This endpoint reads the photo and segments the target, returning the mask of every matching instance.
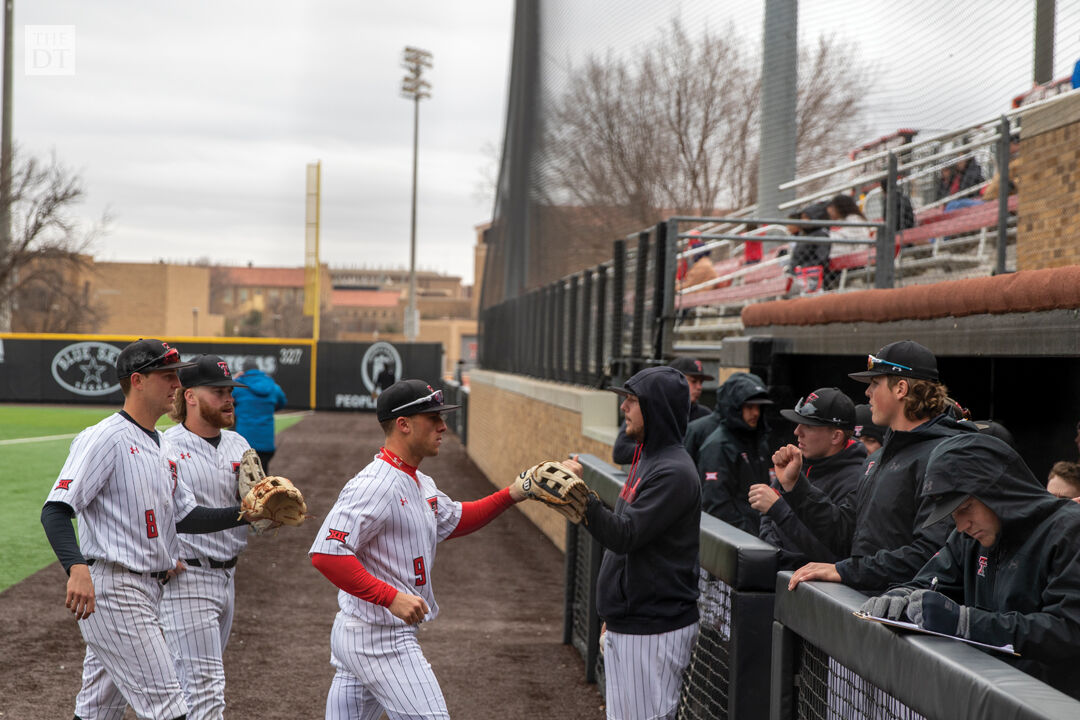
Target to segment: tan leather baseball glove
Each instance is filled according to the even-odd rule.
[[[540,501],[563,515],[575,525],[583,521],[589,496],[596,496],[596,493],[589,488],[584,481],[557,461],[545,461],[523,471],[515,478],[514,484],[525,497]]]

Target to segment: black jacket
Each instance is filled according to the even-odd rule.
[[[721,411],[717,409],[697,419],[692,418],[688,426],[684,442],[684,446],[696,466],[702,445],[721,423]]]
[[[936,576],[938,591],[971,608],[969,636],[974,640],[995,645],[1012,644],[1022,658],[1001,657],[1071,696],[1080,697],[1080,504],[1050,496],[1015,452],[997,438],[973,433],[939,444],[930,457],[924,487],[930,493],[960,491],[975,496],[997,515],[1002,525],[995,544],[987,549],[974,539],[953,529],[942,549],[925,564],[909,587],[928,588]],[[950,530],[954,523],[948,518],[939,523]]]
[[[848,554],[835,553],[816,537],[796,515],[785,499],[781,496],[762,517],[759,537],[780,549],[780,569],[795,569],[808,562],[835,562]],[[865,448],[860,442],[853,440],[837,454],[816,460],[806,459],[801,477],[822,491],[832,503],[839,504],[855,495],[867,456]],[[779,483],[774,481],[773,486],[779,488]]]
[[[618,465],[626,465],[632,463],[637,444],[625,434],[625,421],[620,427],[619,432],[614,443],[612,453],[612,461]],[[707,417],[711,414],[709,410],[698,403],[694,402],[690,404],[688,419],[691,423],[695,420],[703,417]]]
[[[659,634],[697,623],[698,565],[701,507],[700,491],[694,466],[682,445],[689,404],[688,390],[684,376],[672,367],[654,367],[640,372],[625,383],[639,398],[645,425],[645,437],[613,512],[592,497],[586,509],[586,528],[605,549],[597,581],[597,611],[612,631],[633,634]]]
[[[697,459],[697,467],[702,486],[703,510],[753,535],[758,535],[761,515],[750,506],[747,496],[751,484],[769,483],[772,464],[767,439],[768,427],[763,416],[755,428],[750,428],[742,418],[742,407],[746,400],[766,392],[765,386],[758,376],[748,373],[735,373],[719,388],[717,404],[720,423],[700,447]]]
[[[944,542],[948,531],[940,524],[925,529],[921,527],[930,510],[919,495],[927,460],[934,447],[946,438],[965,432],[975,432],[974,424],[954,420],[943,413],[911,431],[888,431],[883,447],[868,457],[865,471],[854,497],[836,504],[821,491],[800,479],[785,498],[802,521],[835,553],[846,558],[835,564],[844,584],[864,590],[882,590],[894,584],[909,581]]]

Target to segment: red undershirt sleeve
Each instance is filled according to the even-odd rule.
[[[398,593],[395,588],[371,575],[355,555],[335,555],[315,553],[311,557],[312,564],[337,587],[363,600],[388,608]]]
[[[464,536],[481,528],[508,508],[516,503],[511,497],[509,487],[499,491],[479,500],[461,503],[461,516],[457,526],[447,539]]]

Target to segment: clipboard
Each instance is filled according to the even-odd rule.
[[[929,630],[912,623],[871,616],[857,611],[852,614],[861,619],[879,623],[888,626],[918,633],[948,638],[986,649],[1011,655],[1020,658],[1020,653],[1015,652],[1013,644],[996,646],[971,640],[965,638]]]

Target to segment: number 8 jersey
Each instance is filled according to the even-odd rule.
[[[68,504],[78,514],[81,551],[86,558],[116,563],[136,572],[156,572],[173,568],[180,554],[175,524],[197,505],[186,485],[179,481],[175,465],[171,467],[161,450],[161,435],[155,431],[153,437],[131,420],[117,413],[80,432],[72,442],[67,459],[47,500]]]
[[[430,574],[438,542],[445,540],[456,528],[461,517],[461,506],[439,490],[430,476],[405,465],[385,450],[346,484],[322,525],[308,554],[348,555],[354,554],[369,573],[397,590],[423,598],[430,610],[424,620],[431,621],[438,615]],[[387,608],[371,603],[339,589],[338,600],[341,611],[373,625],[404,625]]]

